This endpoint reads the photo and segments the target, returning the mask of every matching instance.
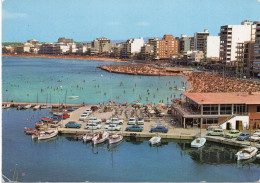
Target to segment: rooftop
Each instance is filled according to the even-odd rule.
[[[260,92],[255,92],[251,94],[245,93],[236,92],[228,93],[188,93],[186,92],[183,94],[198,104],[252,104],[260,104]]]

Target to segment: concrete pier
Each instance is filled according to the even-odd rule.
[[[32,105],[32,107],[38,105],[44,106],[48,105],[52,105],[53,108],[58,108],[59,106],[59,104],[54,103],[52,104],[51,104],[47,103],[49,104],[43,103],[36,103],[20,102],[2,102],[2,106],[3,105],[11,104],[12,107],[16,107],[20,105]],[[67,107],[80,107],[83,105],[81,104],[66,104]],[[64,103],[63,105],[65,105]]]

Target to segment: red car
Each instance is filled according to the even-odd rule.
[[[65,119],[69,118],[71,116],[67,113],[62,113],[64,114],[59,116],[62,120],[62,118]]]

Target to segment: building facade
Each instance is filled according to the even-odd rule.
[[[253,22],[247,21],[245,21],[240,24],[242,25],[229,25],[221,26],[220,35],[219,33],[220,39],[220,61],[227,64],[231,64],[236,61],[236,55],[238,43],[242,43],[246,41],[254,41],[255,30],[255,26]]]
[[[207,29],[205,29],[204,32],[196,32],[194,35],[194,50],[197,51],[203,51],[205,54],[206,50],[207,38],[209,35],[209,33]]]
[[[255,23],[256,27],[255,34],[255,41],[254,50],[254,54],[253,63],[252,61],[253,68],[252,70],[253,74],[258,76],[259,78],[260,76],[260,21],[256,22]]]
[[[207,36],[206,45],[205,57],[207,58],[211,58],[216,57],[214,58],[219,58],[220,48],[220,37],[218,36]]]
[[[126,41],[126,42],[122,44],[121,52],[121,56],[119,57],[124,58],[130,58],[134,55],[138,54],[141,50],[141,47],[144,45],[144,41],[142,37],[138,38],[140,39],[130,39]]]
[[[161,40],[156,40],[154,43],[154,59],[168,59],[175,55],[178,55],[178,40],[177,40],[172,36],[174,35],[164,35],[163,39]]]
[[[189,51],[193,51],[194,49],[194,37],[187,37],[187,35],[183,34],[182,34],[180,39],[179,40],[179,52],[182,54],[187,53]]]

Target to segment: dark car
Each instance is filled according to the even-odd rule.
[[[242,141],[249,139],[250,136],[249,133],[244,132],[240,134],[241,135],[237,137],[237,140]]]
[[[68,122],[65,126],[65,128],[80,128],[81,126],[81,124],[79,124],[73,121]]]
[[[156,132],[167,133],[168,132],[168,128],[167,128],[163,126],[158,126],[154,128],[151,128],[150,132]]]
[[[134,125],[129,127],[128,128],[127,126],[126,131],[138,132],[142,132],[143,131],[143,127],[138,125]]]

